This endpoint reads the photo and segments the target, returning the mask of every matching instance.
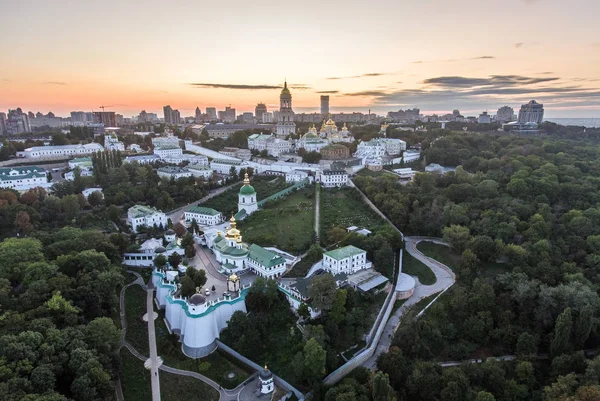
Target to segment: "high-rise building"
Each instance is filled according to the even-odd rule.
[[[163,107],[164,117],[164,122],[167,124],[172,124],[172,114],[173,110],[170,105],[168,105]]]
[[[229,122],[230,123],[235,121],[236,119],[236,109],[229,106],[227,106],[224,111],[219,111],[219,119],[225,122]]]
[[[519,112],[518,121],[520,123],[534,122],[539,124],[543,121],[543,117],[544,113],[543,104],[539,104],[534,100],[532,100],[526,104],[522,105]]]
[[[86,112],[86,122],[91,123],[93,123],[95,118],[94,117],[94,113],[92,112]]]
[[[272,123],[273,121],[273,113],[271,112],[264,112],[262,116],[262,123]]]
[[[513,121],[514,117],[514,109],[508,106],[504,106],[499,108],[496,114],[496,121],[500,123],[504,123]]]
[[[86,115],[86,113],[82,111],[72,111],[70,114],[72,123],[83,123],[87,122]]]
[[[7,118],[6,113],[2,112],[0,112],[0,135],[5,134],[7,130],[7,124],[6,126],[7,120]]]
[[[172,111],[171,118],[172,124],[180,124],[181,120],[181,116],[179,111],[180,110],[176,109]]]
[[[296,126],[294,122],[294,115],[292,107],[292,97],[290,92],[287,86],[287,81],[284,82],[284,87],[281,92],[280,97],[280,107],[276,131],[277,136],[283,138],[295,133],[296,129]]]
[[[251,124],[255,123],[254,122],[254,115],[250,112],[245,112],[241,115],[240,119],[244,121],[244,123]]]
[[[40,112],[38,111],[35,116],[37,118],[42,118],[45,116]]]
[[[120,114],[115,114],[116,126],[122,126],[124,122],[124,116]]]
[[[117,125],[116,116],[115,112],[109,112],[103,111],[101,112],[93,112],[94,116],[94,122],[96,123],[100,123],[104,125],[104,127],[116,127]]]
[[[258,103],[255,108],[255,115],[257,122],[264,122],[263,117],[263,115],[267,112],[267,108],[265,104],[263,103]]]
[[[214,121],[217,120],[217,112],[215,107],[207,107],[206,109],[206,113],[210,121]]]
[[[400,110],[396,112],[388,112],[387,118],[395,122],[413,123],[420,118],[420,109],[415,108],[411,110],[407,109],[408,110]]]
[[[323,118],[324,118],[329,115],[329,96],[327,95],[323,95],[321,96],[320,97],[320,102],[321,114]]]
[[[487,124],[491,123],[491,116],[486,112],[488,111],[485,111],[480,114],[478,118],[478,123],[481,124]]]
[[[31,128],[30,124],[29,117],[26,113],[23,113],[21,108],[17,108],[16,110],[9,110],[8,115],[6,122],[6,130],[9,135],[14,135],[31,132]]]
[[[31,111],[30,111],[27,113],[30,120],[35,118],[35,114]]]
[[[149,121],[148,117],[148,113],[144,110],[142,110],[139,114],[137,120],[139,122],[147,122]]]
[[[46,116],[48,118],[55,118],[55,114],[54,113],[50,111]]]
[[[196,123],[200,123],[203,120],[201,111],[198,106],[195,111],[195,121]]]

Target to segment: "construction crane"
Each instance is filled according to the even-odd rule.
[[[103,105],[98,107],[101,108],[103,111],[104,112],[106,107],[113,107],[113,105],[105,106]]]

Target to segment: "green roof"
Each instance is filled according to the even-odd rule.
[[[165,149],[163,150],[172,149],[181,149],[178,145],[168,144],[162,144],[155,147],[157,149]]]
[[[18,167],[0,168],[0,181],[5,181],[20,180],[30,178],[40,178],[46,176],[46,170],[42,168],[35,166],[29,166],[25,167]],[[11,176],[11,171],[13,173]]]
[[[339,260],[354,256],[366,252],[366,251],[351,245],[340,248],[326,252],[324,254],[336,260]]]
[[[211,162],[217,163],[231,165],[239,165],[243,162],[240,160],[221,159],[213,159],[213,161]]]
[[[187,212],[199,214],[213,216],[218,215],[221,213],[220,212],[212,208],[195,206],[187,210]]]
[[[268,268],[281,264],[285,262],[284,258],[253,243],[249,248],[250,251],[249,258],[260,264],[265,267]]]
[[[239,194],[246,195],[251,195],[256,193],[255,189],[250,185],[245,185],[243,186],[242,186],[239,192]]]
[[[247,254],[248,254],[248,249],[244,247],[240,248],[229,246],[225,246],[221,248],[220,249],[221,253],[232,256],[243,256]]]
[[[148,206],[142,205],[135,205],[128,210],[128,215],[130,214],[131,215],[135,218],[150,215],[156,213],[161,213],[161,212],[154,208]]]

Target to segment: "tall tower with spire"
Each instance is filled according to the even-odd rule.
[[[280,97],[280,109],[279,116],[276,129],[276,135],[279,137],[284,138],[291,134],[294,134],[296,131],[296,126],[294,122],[294,114],[292,108],[292,97],[290,92],[287,86],[287,81],[284,82],[284,87],[281,92]]]

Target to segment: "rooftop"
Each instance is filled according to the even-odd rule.
[[[351,245],[340,248],[326,252],[324,254],[336,260],[340,260],[364,253],[367,252],[366,251]]]
[[[249,257],[253,260],[268,268],[280,264],[285,263],[285,259],[282,257],[255,244],[252,244],[249,248],[250,252]]]
[[[156,171],[169,174],[183,173],[187,173],[190,171],[186,168],[177,167],[171,166],[167,166],[165,167],[161,167]]]
[[[195,206],[188,209],[188,212],[193,213],[207,215],[213,216],[221,214],[220,213],[220,212],[212,208],[211,208]]]
[[[157,213],[163,213],[158,210],[154,208],[144,205],[135,205],[128,210],[128,215],[134,218],[146,216],[151,215]]]

